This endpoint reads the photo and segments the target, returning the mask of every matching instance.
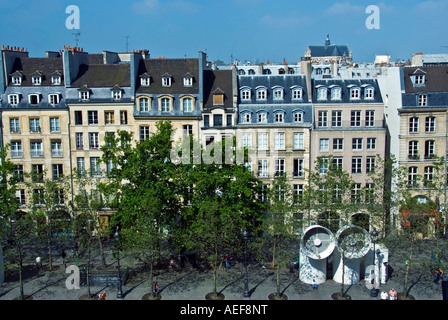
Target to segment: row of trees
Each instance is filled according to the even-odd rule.
[[[79,250],[86,253],[87,277],[89,273],[92,241],[98,239],[101,250],[103,235],[120,229],[120,248],[129,254],[146,262],[150,268],[150,284],[154,281],[153,267],[160,265],[164,257],[174,252],[195,251],[214,271],[215,282],[213,293],[217,295],[216,279],[218,267],[223,261],[224,253],[241,254],[244,247],[243,232],[249,230],[252,237],[251,250],[257,253],[257,260],[271,260],[270,266],[276,269],[277,286],[276,295],[280,296],[280,270],[290,264],[298,253],[298,242],[302,228],[314,221],[335,231],[341,225],[352,223],[367,229],[373,225],[381,230],[384,240],[397,236],[404,237],[403,231],[398,234],[390,227],[394,225],[390,212],[394,207],[407,214],[400,214],[405,232],[413,245],[418,236],[428,225],[427,214],[431,212],[440,224],[440,206],[436,201],[418,202],[414,196],[416,180],[409,181],[406,169],[395,167],[393,159],[386,161],[378,157],[369,175],[369,183],[360,186],[331,158],[319,158],[314,169],[307,172],[309,182],[300,189],[292,190],[285,176],[278,176],[268,188],[243,165],[235,165],[236,151],[228,158],[226,141],[208,146],[202,151],[223,161],[193,164],[171,162],[173,129],[170,122],[160,121],[157,125],[157,132],[145,141],[135,142],[131,132],[120,131],[114,136],[107,136],[103,150],[102,161],[112,166],[105,179],[90,177],[76,170],[70,177],[56,181],[37,182],[43,192],[33,193],[29,211],[22,212],[15,198],[15,186],[22,181],[13,175],[14,166],[6,157],[6,150],[2,151],[0,195],[1,240],[7,252],[13,252],[21,275],[23,260],[23,251],[37,235],[47,242],[49,266],[51,270],[55,237],[67,228],[80,246]],[[443,198],[446,175],[437,174],[422,181],[428,193],[428,199]],[[70,205],[66,209],[73,218],[70,223],[60,216],[60,196],[70,190],[71,182],[76,186]],[[98,210],[111,207],[115,212],[106,231],[99,220]],[[434,162],[436,172],[443,172],[444,161]],[[364,213],[367,219],[353,220],[353,214]],[[410,269],[414,246],[412,246],[407,264]],[[390,184],[395,184],[400,192],[393,192]],[[36,184],[31,184],[26,188],[36,190]],[[106,264],[102,249],[102,265]],[[245,149],[244,158],[250,154]],[[20,293],[23,299],[23,284]]]

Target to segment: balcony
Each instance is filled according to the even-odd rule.
[[[420,159],[420,155],[416,154],[412,154],[414,155],[408,155],[408,160],[415,161],[419,161]]]
[[[44,156],[44,152],[42,151],[31,151],[31,157],[42,157]]]

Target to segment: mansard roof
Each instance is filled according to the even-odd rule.
[[[233,97],[232,74],[232,70],[204,70],[204,98],[205,106],[209,107],[213,107],[213,94],[219,93],[224,95],[224,108],[233,108]]]
[[[86,65],[84,64],[80,66],[78,76],[76,79],[71,85],[72,88],[79,88],[86,84],[90,88],[109,88],[113,87],[117,85],[121,87],[130,87],[130,64],[114,64],[92,65]]]
[[[435,92],[448,92],[448,66],[444,65],[440,66],[432,66],[424,67],[426,66],[404,67],[403,70],[404,83],[405,89],[405,93]],[[425,74],[425,81],[424,85],[414,86],[411,77],[416,74]]]
[[[383,102],[381,94],[378,83],[376,79],[347,79],[334,78],[330,79],[312,79],[312,87],[315,92],[313,95],[313,103],[330,103],[332,104],[337,103],[381,103]],[[326,87],[327,89],[331,89],[335,87],[341,87],[341,100],[331,100],[329,92],[329,98],[326,100],[318,100],[316,92],[319,87]],[[373,87],[374,91],[373,99],[365,99],[362,92],[360,99],[352,100],[350,98],[350,90],[355,87],[364,88],[369,87]]]
[[[51,75],[55,74],[55,72],[59,72],[63,76],[63,61],[61,57],[39,58],[17,57],[14,62],[10,75],[21,75],[22,79],[21,86],[32,86],[32,75],[41,75],[42,79],[41,86],[52,86],[51,79]],[[8,79],[8,84],[12,86],[11,79]]]
[[[151,81],[150,86],[141,86],[140,81],[136,82],[136,93],[159,94],[199,94],[199,60],[196,58],[184,58],[164,59],[145,59],[140,61],[137,77],[140,77],[146,74],[151,76]],[[193,83],[191,87],[184,87],[183,78],[188,74],[193,77]],[[171,87],[166,87],[162,86],[162,77],[167,75],[171,76]]]

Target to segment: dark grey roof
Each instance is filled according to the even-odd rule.
[[[220,93],[224,94],[224,108],[229,109],[233,107],[233,99],[232,76],[232,70],[204,70],[204,98],[205,106],[204,108],[213,106],[213,93]]]
[[[405,88],[405,93],[431,92],[448,92],[448,66],[443,65],[441,66],[419,67],[404,67],[403,72]],[[411,80],[411,76],[415,74],[425,74],[425,85],[414,86]]]
[[[159,94],[199,94],[199,60],[195,58],[181,58],[179,59],[145,59],[140,61],[138,73],[138,78],[136,84],[136,93]],[[140,77],[146,73],[151,77],[150,85],[149,87],[141,86]],[[189,73],[193,78],[193,83],[192,87],[185,87],[183,83],[183,77]],[[162,86],[162,77],[168,75],[172,77],[171,87],[166,87]]]
[[[79,88],[86,85],[90,88],[106,88],[110,87],[111,88],[117,85],[121,87],[130,87],[130,64],[109,64],[107,65],[81,65],[79,69],[79,73],[77,78],[71,85],[72,88]]]
[[[380,90],[378,83],[376,79],[331,79],[312,79],[313,99],[313,103],[332,103],[330,104],[339,103],[343,104],[352,103],[382,103],[382,98]],[[322,86],[330,89],[333,87],[341,87],[341,100],[331,100],[329,91],[327,100],[317,100],[317,89]],[[350,98],[350,88],[355,87],[359,87],[361,88],[368,87],[370,86],[374,88],[374,95],[373,99],[365,99],[362,91],[361,94],[360,99],[352,100]]]
[[[350,53],[348,46],[344,45],[330,45],[328,46],[310,46],[308,47],[311,53],[312,58],[313,57],[320,57],[339,56],[344,56],[344,55],[348,57]]]
[[[51,81],[51,77],[55,72],[59,71],[63,78],[63,61],[61,57],[47,58],[37,58],[19,57],[15,59],[12,70],[10,75],[20,73],[22,76],[22,86],[32,86],[32,75],[42,75],[42,81],[41,86],[52,86]],[[9,85],[12,85],[10,76],[8,80]],[[62,79],[61,85],[63,85],[63,79]]]

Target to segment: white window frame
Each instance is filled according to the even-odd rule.
[[[121,100],[122,96],[122,91],[120,90],[112,90],[111,95],[112,99],[115,100]]]
[[[268,150],[269,146],[268,135],[269,134],[265,132],[261,132],[259,133],[258,134],[258,141],[257,146],[258,144],[258,150]]]
[[[19,104],[20,100],[19,94],[9,94],[8,97],[8,103],[12,105],[13,106],[17,106]]]
[[[329,139],[327,138],[321,138],[319,141],[319,150],[322,151],[329,151]]]
[[[242,133],[242,147],[252,148],[252,133]]]
[[[61,83],[61,76],[53,76],[52,75],[51,80],[52,85],[60,85]]]
[[[172,84],[171,77],[169,76],[164,76],[166,77],[162,77],[162,87],[171,87],[171,82]]]
[[[267,113],[265,112],[259,112],[257,117],[258,123],[267,123]]]
[[[40,76],[32,76],[32,85],[33,85],[37,86],[42,84],[42,77]]]
[[[276,132],[274,136],[274,149],[277,150],[285,150],[285,133],[281,132]]]
[[[293,135],[293,149],[296,150],[302,150],[305,148],[304,145],[304,133],[300,132],[294,132]]]
[[[12,76],[11,83],[12,81],[12,85],[20,86],[22,82],[22,77],[20,76]]]
[[[192,87],[193,85],[193,77],[189,76],[183,78],[183,83],[184,87]]]
[[[49,94],[48,96],[48,100],[51,105],[56,105],[60,103],[60,95],[58,94]]]

